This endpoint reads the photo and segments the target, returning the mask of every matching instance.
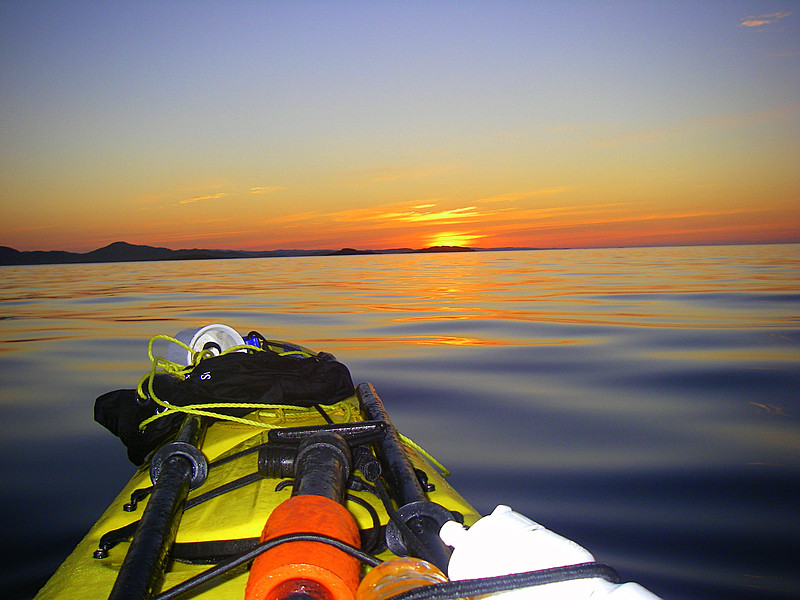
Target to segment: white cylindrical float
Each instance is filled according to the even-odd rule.
[[[188,365],[192,363],[192,353],[202,351],[208,344],[213,354],[218,354],[232,347],[245,344],[243,338],[237,331],[226,325],[220,324],[213,324],[198,328],[188,328],[177,333],[174,337],[191,348],[191,353],[178,344],[170,343],[167,348],[165,358],[170,361],[182,365]]]

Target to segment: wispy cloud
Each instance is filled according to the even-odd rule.
[[[476,206],[471,206],[447,210],[433,210],[436,205],[421,205],[425,208],[412,208],[411,210],[400,212],[388,212],[374,215],[368,218],[383,220],[383,219],[411,222],[448,221],[449,222],[481,216],[482,212],[478,211]]]
[[[481,230],[492,240],[505,240],[511,244],[552,246],[562,244],[615,245],[630,243],[640,244],[664,240],[668,238],[702,240],[696,236],[713,233],[715,228],[719,228],[719,232],[734,232],[754,221],[753,231],[763,230],[758,214],[768,210],[739,207],[715,209],[692,209],[656,210],[622,203],[618,205],[577,206],[548,209],[533,209],[513,212],[514,220],[495,220],[482,225]]]
[[[155,204],[161,204],[160,208],[183,205],[193,204],[210,200],[215,200],[231,196],[256,195],[269,194],[288,189],[282,186],[256,186],[244,189],[218,184],[213,184],[192,190],[172,191],[148,194],[139,198],[143,209],[148,209]],[[224,188],[228,190],[211,193],[197,194],[201,191],[209,192],[209,188]],[[198,195],[178,199],[185,194],[193,193]]]
[[[453,199],[438,199],[427,201],[418,201],[329,212],[309,212],[271,217],[262,222],[267,226],[271,225],[286,229],[326,229],[338,231],[370,231],[407,230],[413,225],[428,230],[427,239],[461,239],[463,243],[483,237],[493,227],[509,228],[528,227],[543,227],[555,223],[561,224],[591,221],[624,208],[625,203],[585,204],[573,204],[544,207],[518,206],[515,201],[561,193],[571,188],[564,187],[505,194],[475,201],[465,206],[452,207]],[[480,232],[466,229],[470,225],[479,227]],[[443,234],[440,227],[448,227]],[[440,241],[437,245],[450,245]]]
[[[554,211],[548,214],[534,210],[517,213],[518,221],[527,223],[525,228],[521,228],[515,223],[498,223],[488,231],[497,234],[507,235],[514,232],[518,235],[521,231],[528,235],[535,235],[545,232],[558,232],[562,233],[613,227],[613,235],[619,235],[619,225],[627,228],[636,235],[652,232],[655,223],[680,223],[676,231],[687,229],[689,223],[711,218],[716,220],[757,212],[753,209],[736,208],[719,210],[703,210],[689,211],[683,210],[631,213],[622,213],[604,209],[602,205],[598,205],[595,209]]]
[[[225,196],[228,194],[225,192],[220,192],[215,194],[203,195],[181,200],[177,203],[182,204],[186,204],[193,203],[206,200],[217,199]]]
[[[269,186],[267,187],[252,187],[248,190],[250,194],[266,194],[284,190],[288,189],[287,187],[277,186]]]
[[[749,16],[742,19],[739,26],[750,27],[759,27],[769,25],[789,16],[794,13],[784,11],[780,11],[772,13],[755,16]]]
[[[417,200],[403,203],[327,212],[315,211],[271,217],[265,220],[264,224],[276,225],[283,228],[300,226],[310,228],[328,227],[338,229],[342,227],[355,226],[359,228],[380,229],[406,227],[411,224],[426,225],[446,225],[479,222],[499,211],[481,209],[474,204],[452,208],[441,206],[446,200],[437,199],[424,201]]]

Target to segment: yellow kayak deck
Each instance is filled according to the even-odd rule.
[[[292,485],[280,485],[282,480],[253,476],[258,470],[258,452],[242,452],[267,443],[269,428],[312,426],[324,426],[327,422],[318,410],[288,406],[284,409],[256,410],[247,417],[265,426],[261,427],[225,421],[213,421],[208,427],[201,449],[210,466],[206,482],[190,492],[187,502],[189,506],[182,515],[175,542],[176,546],[205,542],[259,538],[268,517],[279,504],[291,496]],[[135,522],[140,518],[149,497],[145,496],[131,513],[123,509],[137,490],[145,490],[152,485],[149,471],[150,465],[146,462],[136,472],[130,481],[77,547],[36,596],[36,600],[45,600],[108,597],[130,544],[130,538],[109,548],[105,558],[93,557],[103,535]],[[429,500],[462,515],[466,524],[473,524],[480,516],[445,480],[439,472],[414,448],[403,446],[412,465],[425,473],[432,487],[428,493]],[[242,600],[249,572],[241,567],[192,592],[190,597],[208,600]],[[191,564],[170,559],[161,587],[163,591],[208,569],[209,564]],[[323,407],[329,419],[335,423],[365,421],[356,395],[334,405]],[[372,514],[356,501],[347,500],[346,505],[362,531],[375,527]],[[348,493],[371,505],[385,527],[389,517],[380,499],[368,491],[352,491]],[[252,482],[192,506],[192,500],[220,487],[251,475]],[[377,558],[388,559],[395,555],[384,549]],[[215,466],[215,461],[242,453],[237,457]]]

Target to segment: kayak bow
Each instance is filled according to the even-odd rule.
[[[175,347],[168,361],[149,352],[153,365],[136,390],[121,390],[98,397],[95,418],[121,438],[132,461],[141,465],[122,492],[38,594],[36,600],[107,598],[114,600],[190,598],[211,600],[438,600],[484,596],[502,592],[530,600],[564,598],[656,599],[638,584],[619,584],[611,567],[597,563],[589,552],[502,505],[484,518],[449,485],[427,454],[397,432],[372,384],[353,386],[348,369],[328,354],[316,353],[295,345],[267,340],[253,331],[244,338],[224,325],[212,325],[168,339]]]

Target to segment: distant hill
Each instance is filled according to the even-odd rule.
[[[376,252],[371,250],[359,250],[352,248],[341,248],[343,249],[332,252],[326,254],[329,256],[336,256],[359,255],[369,255],[376,254]]]
[[[0,246],[0,265],[26,265],[49,264],[89,263],[216,259],[338,255],[398,254],[405,253],[462,252],[472,252],[477,250],[471,248],[452,246],[438,246],[417,250],[406,248],[383,250],[359,250],[352,248],[344,248],[338,251],[324,250],[288,250],[252,251],[193,249],[172,250],[167,248],[132,244],[120,241],[86,253],[78,253],[63,251],[21,251],[5,246]]]
[[[427,253],[450,252],[473,252],[477,251],[473,248],[457,246],[435,246],[413,251],[419,253]]]
[[[130,244],[126,242],[115,242],[104,247],[85,253],[77,253],[62,251],[19,251],[10,247],[0,246],[0,265],[21,265],[87,263],[120,262],[219,259],[323,255],[326,251],[285,250],[263,251],[250,251],[191,249],[172,250],[167,248]]]

